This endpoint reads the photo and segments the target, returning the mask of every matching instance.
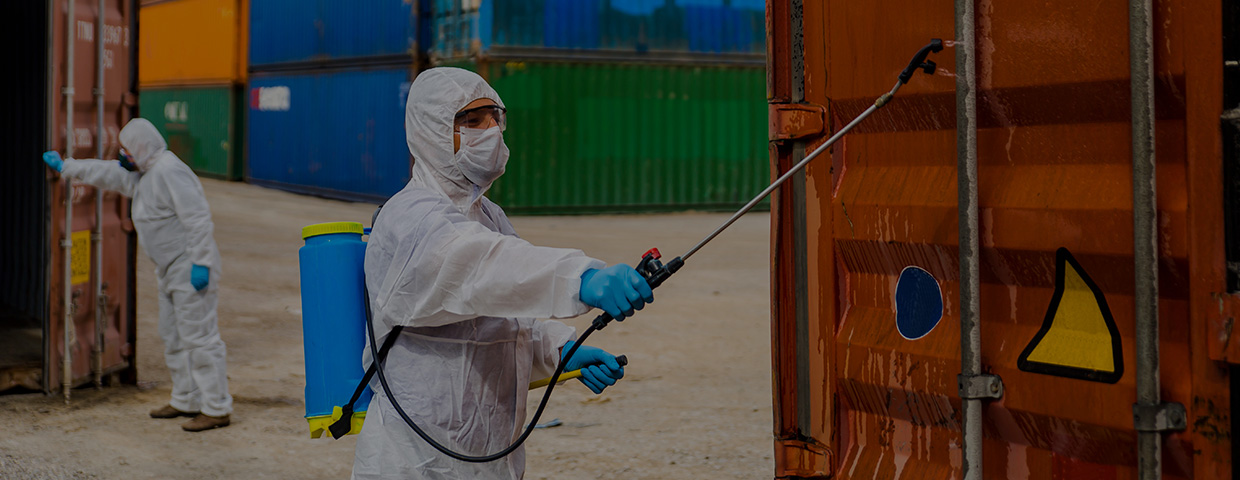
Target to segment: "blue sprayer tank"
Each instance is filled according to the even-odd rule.
[[[356,222],[335,222],[305,226],[302,232],[305,244],[299,251],[306,383],[305,392],[306,415],[312,438],[319,438],[341,413],[339,408],[347,403],[365,373],[362,364],[366,323],[363,267],[366,244],[362,239],[363,225]],[[360,431],[372,393],[368,388],[354,406],[350,435]]]

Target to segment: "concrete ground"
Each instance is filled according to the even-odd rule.
[[[349,477],[356,438],[310,440],[304,417],[304,378],[297,254],[302,226],[317,222],[355,220],[368,224],[374,206],[313,198],[242,184],[204,180],[224,264],[219,324],[228,349],[230,387],[236,401],[232,427],[195,434],[180,431],[181,420],[150,420],[146,411],[167,402],[170,384],[157,331],[157,306],[153,265],[143,256],[139,262],[138,386],[75,390],[71,405],[41,394],[0,396],[0,477],[23,479],[238,479],[269,478],[341,479]],[[536,431],[528,440],[527,478],[678,479],[752,479],[773,477],[769,305],[769,216],[763,212],[747,215],[693,258],[683,270],[656,292],[656,302],[637,316],[593,335],[588,342],[631,359],[624,380],[597,397],[573,380],[555,391],[542,421],[560,419],[561,426]],[[579,248],[610,263],[634,263],[652,246],[670,257],[684,252],[728,217],[723,214],[685,214],[513,218],[522,237],[538,245]],[[568,321],[583,332],[590,318]],[[531,413],[541,391],[530,395]]]

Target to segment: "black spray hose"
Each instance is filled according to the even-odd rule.
[[[451,450],[434,440],[413,421],[400,405],[389,388],[384,372],[385,366],[383,361],[378,364],[376,370],[377,375],[387,398],[403,421],[421,438],[441,453],[457,460],[474,463],[485,463],[505,457],[520,447],[533,431],[544,410],[568,360],[593,332],[601,328],[600,323],[605,326],[607,322],[603,317],[611,318],[606,313],[596,318],[594,322],[577,340],[574,344],[562,357],[543,395],[535,414],[521,435],[510,445],[497,453],[486,455],[466,455]],[[371,353],[374,361],[379,363],[380,359],[373,328],[373,318],[368,291],[365,287],[367,328]],[[394,327],[388,335],[399,335],[404,327]]]

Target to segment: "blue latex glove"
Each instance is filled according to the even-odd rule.
[[[191,284],[197,291],[201,291],[207,287],[209,283],[209,275],[210,271],[208,267],[196,264],[192,266],[191,275]]]
[[[43,161],[52,169],[58,172],[62,171],[64,163],[59,153],[55,151],[45,151],[42,156]]]
[[[597,395],[607,387],[612,385],[624,376],[623,367],[619,365],[614,356],[599,348],[586,345],[582,345],[565,364],[564,372],[582,369],[582,376],[578,379]],[[575,343],[569,340],[561,349],[561,355],[568,353]]]
[[[617,320],[633,315],[634,310],[641,310],[646,303],[654,302],[651,287],[636,270],[625,264],[618,264],[599,270],[592,269],[586,271],[581,277],[580,300],[591,307],[600,308]]]

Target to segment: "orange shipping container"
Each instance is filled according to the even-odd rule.
[[[249,0],[179,0],[151,1],[144,1],[139,12],[139,48],[138,77],[141,86],[175,86],[244,83],[247,77]]]
[[[971,391],[982,401],[982,462],[970,478],[1049,479],[1137,479],[1139,460],[1161,460],[1162,478],[1231,479],[1240,338],[1231,338],[1238,300],[1226,277],[1240,238],[1223,229],[1236,191],[1235,144],[1220,131],[1220,115],[1237,106],[1236,69],[1223,52],[1240,52],[1235,0],[1154,0],[1152,26],[1156,215],[1134,207],[1133,133],[1128,2],[1047,1],[1043,2],[975,2],[975,12],[960,17],[975,26],[976,124],[977,230],[963,233],[958,188],[957,74],[964,75],[953,43],[930,58],[940,66],[936,75],[917,74],[898,95],[778,192],[773,204],[772,306],[776,477],[856,479],[963,478],[965,471],[962,395],[962,314],[970,303],[962,299],[962,237],[978,245],[981,373],[1002,379],[1002,388]],[[826,139],[826,131],[843,126],[889,90],[913,53],[931,38],[960,39],[953,2],[943,0],[878,2],[769,0],[768,5],[768,94],[771,105],[771,169],[782,173]],[[1143,360],[1160,360],[1160,401],[1183,407],[1180,425],[1152,435],[1162,441],[1161,452],[1142,458],[1134,418]],[[1152,221],[1157,294],[1137,289],[1141,269],[1134,264],[1134,217]],[[1157,301],[1159,355],[1138,355],[1139,303]],[[1236,123],[1240,109],[1226,112]]]

